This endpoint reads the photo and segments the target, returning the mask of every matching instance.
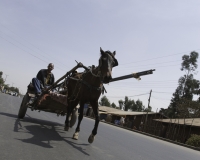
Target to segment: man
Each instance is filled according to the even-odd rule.
[[[125,121],[123,115],[120,119],[120,125],[123,126]]]
[[[43,89],[46,89],[54,83],[54,76],[52,72],[50,72],[54,69],[54,65],[51,63],[50,63],[47,68],[48,69],[43,69],[39,71],[35,79],[34,77],[32,80],[32,83],[34,87],[37,98],[40,94],[41,95]]]

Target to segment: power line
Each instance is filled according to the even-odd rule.
[[[149,81],[141,81],[141,83],[167,83],[165,82],[170,83],[174,83],[179,81],[177,80],[166,80],[158,81],[154,80],[156,81],[152,80],[147,80]],[[134,83],[131,81],[127,81],[129,82],[125,82],[128,83]],[[135,80],[133,77],[132,79],[128,79],[131,80]],[[112,83],[111,83],[112,85],[114,84]],[[137,82],[137,81],[136,80],[136,82]]]
[[[135,95],[131,96],[127,96],[128,97],[133,97],[137,96],[146,95],[150,93],[145,93],[143,94]],[[111,96],[107,96],[107,97],[114,98],[120,98],[125,97],[125,96],[115,97]]]
[[[142,66],[146,66],[160,64],[168,63],[175,62],[179,62],[183,60],[177,60],[175,61],[170,61],[158,63],[149,64],[143,65],[139,65]],[[136,66],[121,66],[125,68],[130,67],[138,67],[138,65]],[[121,67],[120,65],[118,68]]]
[[[172,94],[174,93],[168,92],[162,92],[152,91],[155,93],[163,93]]]
[[[168,65],[168,66],[154,66],[150,68],[153,68],[157,70],[158,69],[158,67],[162,68],[162,67],[168,67],[169,68],[169,67],[173,67],[173,66],[180,66],[180,64],[177,64],[177,65]],[[124,69],[121,69],[118,71],[117,72],[121,72],[121,71],[124,72],[125,70]],[[143,67],[143,68],[138,68],[142,70],[142,69],[147,69]],[[133,70],[131,67],[130,69],[126,69],[126,70]],[[139,66],[138,67],[139,67]],[[117,70],[117,69],[116,69]],[[115,72],[116,72],[116,71]]]
[[[131,88],[132,89],[136,88],[140,87],[138,88],[143,87],[141,88],[146,87],[151,87],[149,86],[156,87],[174,87],[172,88],[179,86],[175,84],[135,84],[129,85],[131,84],[127,85],[123,84],[125,85],[111,86],[109,87],[112,88]]]
[[[167,55],[165,56],[157,57],[149,59],[138,61],[125,63],[120,65],[124,65],[133,63],[137,63],[151,60],[163,58],[172,56],[181,54],[190,52],[192,51],[184,51],[186,52],[182,52],[174,54]],[[200,49],[196,49],[197,51],[200,50]]]
[[[161,100],[171,101],[171,99],[168,99],[160,98],[152,96],[153,98]]]
[[[2,26],[8,30],[13,33],[27,42],[40,51],[46,54],[48,53],[45,53],[45,52],[41,50],[33,44],[28,41],[24,38],[14,32],[6,27],[6,26],[1,23],[0,23]],[[68,55],[68,57],[71,57],[73,59],[72,57]],[[57,60],[60,64],[61,62]],[[54,56],[53,58],[55,59]],[[4,32],[4,34],[5,34],[5,33]],[[48,54],[48,56],[49,56],[49,55]]]
[[[31,48],[26,46],[20,42],[7,35],[9,37],[13,39],[11,40],[13,40],[25,47],[36,53],[38,53],[38,54],[46,59],[49,58],[47,59],[51,59],[49,57],[45,57],[45,56],[37,52],[36,52]],[[65,66],[63,67],[69,67],[64,65],[60,62],[59,63],[58,61],[59,65]],[[47,56],[49,56],[48,53]],[[4,34],[5,34],[5,33],[4,32]],[[2,37],[2,36],[1,35],[1,37]],[[54,59],[55,61],[55,58]]]
[[[38,57],[31,53],[30,53],[18,46],[4,38],[0,35],[0,37],[10,43],[24,51],[34,57],[44,62],[48,63],[50,63]],[[55,68],[57,68],[63,71],[64,71],[64,70],[58,67]]]
[[[10,75],[6,75],[5,73],[6,77],[4,80],[6,83],[7,76],[8,76]]]
[[[125,84],[127,83],[121,83],[113,85],[110,85],[110,87],[126,86],[135,86],[133,85],[141,86],[141,85],[143,86],[146,85],[144,86],[149,85],[157,85],[155,86],[160,85],[165,85],[169,84],[170,85],[175,85],[179,83],[177,82],[157,82],[159,83],[153,82],[148,82],[150,83],[146,82],[133,82],[129,83]]]

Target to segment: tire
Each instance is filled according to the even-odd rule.
[[[70,127],[73,127],[76,122],[76,121],[78,117],[78,110],[79,109],[75,108],[72,113],[72,114],[70,122]]]
[[[28,106],[26,105],[29,101],[29,97],[27,93],[23,98],[20,108],[18,114],[18,118],[23,119],[26,113],[27,109]]]

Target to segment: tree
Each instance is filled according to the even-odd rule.
[[[99,105],[104,106],[106,106],[111,107],[111,106],[110,102],[106,96],[103,96],[100,100]]]
[[[4,89],[9,90],[10,86],[9,88],[9,84],[5,84],[4,87]]]
[[[125,99],[123,103],[124,105],[124,110],[127,111],[130,109],[132,109],[133,105],[135,104],[134,100],[128,99],[127,95],[126,97],[125,95]]]
[[[198,56],[199,56],[197,52],[191,52],[190,55],[186,55],[182,56],[181,71],[185,71],[185,74],[181,77],[179,78],[178,82],[178,86],[173,94],[173,96],[171,100],[171,102],[166,112],[164,113],[167,113],[167,116],[172,117],[177,117],[177,114],[179,114],[179,110],[184,110],[180,108],[183,107],[183,102],[186,103],[186,100],[192,102],[193,100],[193,95],[198,94],[198,92],[197,92],[199,89],[200,83],[198,80],[194,79],[194,77],[193,75],[198,66],[197,63]],[[178,108],[176,107],[179,106]],[[188,108],[187,109],[188,111]]]
[[[140,102],[139,98],[134,104],[132,108],[132,112],[133,111],[141,112],[144,111],[145,106],[143,104],[141,100]]]
[[[136,101],[130,99],[126,96],[125,95],[125,99],[124,101],[122,100],[117,101],[119,102],[119,106],[121,110],[122,108],[126,111],[130,110],[139,112],[143,111],[145,107],[142,102],[142,101],[139,100],[139,99]]]
[[[131,110],[134,102],[134,99],[133,102],[130,98],[129,100],[127,96],[125,96],[125,100],[123,101],[124,100],[120,100],[118,101],[120,109],[122,109],[126,111],[128,111],[130,108]]]
[[[3,85],[4,83],[4,81],[2,77],[3,73],[4,72],[0,71],[0,85]]]
[[[123,108],[123,102],[124,104],[123,100],[120,100],[118,101],[119,105],[121,111]]]
[[[111,104],[111,107],[116,108],[117,107],[114,102]]]
[[[144,109],[144,112],[151,112],[152,108],[150,105],[149,107]]]
[[[197,101],[192,101],[188,99],[184,98],[182,98],[182,100],[178,103],[177,108],[177,110],[178,116],[184,118],[182,117],[193,118],[199,118],[200,114],[200,103]]]

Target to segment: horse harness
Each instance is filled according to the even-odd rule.
[[[68,77],[68,79],[71,79],[77,81],[77,83],[74,90],[73,94],[69,97],[67,98],[72,101],[75,101],[77,98],[81,88],[81,85],[77,85],[79,84],[83,84],[84,85],[89,89],[90,93],[92,93],[92,90],[100,91],[103,95],[105,90],[106,94],[107,92],[104,86],[103,87],[103,82],[101,79],[100,87],[98,87],[94,86],[83,80],[83,79],[87,73],[91,72],[92,76],[101,78],[100,74],[101,74],[99,71],[97,75],[96,75],[92,72],[92,68],[88,71],[90,72],[86,71],[85,74],[84,72],[81,79],[76,78],[72,77]],[[78,88],[78,91],[76,96],[75,93],[75,92],[77,88]],[[79,89],[78,86],[79,86],[80,86]],[[74,98],[72,97],[76,97]],[[71,99],[73,98],[73,100]]]

